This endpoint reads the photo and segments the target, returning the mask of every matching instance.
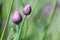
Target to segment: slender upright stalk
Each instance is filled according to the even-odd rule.
[[[12,2],[12,3],[9,13],[6,23],[6,24],[3,31],[1,36],[1,40],[3,40],[4,36],[5,33],[8,26],[8,24],[10,17],[13,4],[14,0]]]
[[[25,15],[25,18],[24,18],[19,30],[19,38],[17,39],[21,40],[22,29],[23,29],[24,24],[26,17]]]
[[[19,25],[16,25],[16,31],[18,34],[19,29]]]

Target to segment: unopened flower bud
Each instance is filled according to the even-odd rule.
[[[23,8],[23,12],[25,15],[29,15],[31,12],[31,5],[29,4],[27,5]]]
[[[12,17],[12,22],[16,24],[18,24],[22,21],[22,17],[18,10],[16,10]]]
[[[45,13],[49,14],[50,12],[51,14],[52,9],[51,5],[47,5],[45,8]]]
[[[60,9],[60,0],[57,0],[57,7],[59,7]]]
[[[2,23],[2,27],[4,27],[6,23],[6,20],[3,20]]]

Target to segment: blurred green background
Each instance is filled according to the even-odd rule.
[[[57,7],[57,0],[0,0],[0,38],[4,28],[4,26],[2,26],[2,22],[5,20],[6,23],[9,15],[9,13],[11,13],[8,23],[8,26],[4,36],[4,40],[16,40],[15,37],[17,37],[15,30],[16,32],[15,28],[16,30],[16,25],[13,23],[12,23],[11,19],[12,15],[16,9],[16,7],[24,18],[24,15],[22,11],[25,5],[29,4],[30,2],[32,10],[32,11],[30,15],[28,16],[27,17],[25,21],[22,33],[22,40],[60,40],[60,8]],[[48,5],[50,5],[52,8],[50,13],[46,13],[45,11],[45,7]],[[10,11],[11,11],[12,12],[10,12]]]

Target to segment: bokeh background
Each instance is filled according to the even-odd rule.
[[[14,24],[11,20],[11,18],[16,9],[18,9],[21,15],[24,17],[24,15],[22,11],[25,5],[29,4],[30,2],[32,10],[30,15],[28,16],[27,17],[25,21],[22,33],[22,40],[60,40],[60,8],[58,4],[58,0],[0,0],[0,38],[3,31],[5,25],[7,21],[9,14],[10,12],[11,14],[8,22],[8,26],[4,36],[4,40],[16,40],[15,37],[17,37],[15,30],[16,32],[16,24]],[[46,9],[47,8],[49,9]],[[15,36],[14,37],[14,35],[15,35]]]

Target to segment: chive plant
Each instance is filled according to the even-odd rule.
[[[22,30],[25,20],[28,15],[30,15],[31,11],[31,5],[30,4],[26,5],[23,9],[23,13],[25,16],[24,20],[22,20],[22,17],[18,10],[15,11],[11,19],[13,23],[16,23],[14,24],[18,25],[17,29],[18,27],[17,31],[18,35],[16,40],[21,40],[21,36]],[[21,21],[23,21],[21,26],[19,26],[19,22],[21,25]]]
[[[46,1],[43,0],[41,0],[41,3],[40,3],[40,0],[37,0],[35,6],[33,5],[33,7],[31,7],[32,5],[27,3],[27,5],[26,4],[24,4],[23,0],[20,0],[23,7],[22,7],[22,10],[19,10],[19,9],[15,9],[15,11],[14,11],[13,15],[11,16],[11,12],[12,12],[13,6],[15,0],[12,0],[11,3],[10,2],[6,2],[6,5],[3,6],[2,9],[5,9],[3,7],[7,5],[7,3],[9,3],[10,4],[9,7],[8,6],[6,10],[7,10],[7,12],[6,13],[8,12],[8,10],[7,9],[9,8],[10,10],[9,10],[9,13],[7,17],[7,20],[6,21],[4,20],[2,21],[2,26],[6,26],[4,28],[0,38],[0,40],[6,40],[4,38],[5,37],[5,34],[9,23],[10,17],[11,16],[11,20],[13,24],[15,24],[16,27],[15,28],[16,31],[15,31],[15,35],[13,35],[11,36],[11,39],[7,39],[7,40],[48,40],[47,34],[49,34],[47,33],[48,32],[48,30],[51,24],[52,24],[52,22],[55,16],[55,13],[57,8],[57,6],[60,7],[60,0],[57,0],[57,1],[55,0],[54,3],[53,3],[54,7],[52,7],[52,5],[47,5],[44,7],[44,9],[43,8],[42,5],[45,5]],[[37,23],[41,23],[39,22],[41,19],[38,19],[38,17],[36,19],[34,19],[35,20],[35,22],[31,23],[32,25],[29,25],[28,30],[27,30],[27,34],[26,35],[27,37],[24,38],[24,39],[22,39],[22,36],[23,34],[22,34],[23,33],[24,24],[25,24],[26,18],[28,21],[29,17],[33,16],[33,18],[35,18],[35,16],[32,15],[36,15],[37,17],[39,15],[33,14],[33,13],[35,13],[36,9],[39,9],[39,12],[37,12],[37,14],[39,13],[43,13],[43,10],[44,10],[44,15],[45,15],[45,12],[46,14],[49,14],[48,16],[46,17],[48,21],[46,22],[46,21],[43,21],[45,18],[43,18],[43,20],[42,20],[43,22],[42,23],[43,25],[45,25],[45,26],[43,26],[44,29],[43,29],[43,33],[42,32],[40,32],[41,31],[40,28],[42,29],[41,27],[42,27],[42,26],[40,27],[40,26],[34,26],[35,25],[35,23],[37,24]],[[30,26],[32,26],[32,28],[34,27],[35,29],[34,31],[32,30],[32,32],[30,32],[30,30],[31,29]],[[40,30],[39,32],[36,32],[36,30]],[[42,37],[41,33],[43,34],[44,33],[43,37]],[[1,3],[4,4],[4,1]],[[43,17],[45,17],[45,16],[43,16],[43,14],[42,15]],[[52,15],[50,14],[52,12]],[[28,33],[31,33],[31,34],[28,34]],[[39,9],[40,6],[41,8]],[[37,34],[38,36],[35,35]],[[37,5],[39,5],[39,7]],[[40,11],[41,9],[42,11]],[[37,21],[36,19],[38,19]],[[45,24],[43,22],[45,22]],[[5,0],[8,1],[8,0]],[[3,12],[4,10],[2,11]],[[38,24],[41,25],[41,24]],[[50,40],[52,39],[53,40],[52,38]],[[32,9],[34,9],[32,10]],[[21,11],[23,11],[21,12]],[[22,14],[24,14],[22,15]],[[31,15],[29,16],[29,15]],[[10,28],[10,29],[12,29]],[[34,32],[32,33],[32,32]],[[8,35],[8,36],[10,36]],[[28,0],[27,0],[28,1]],[[35,0],[34,0],[35,1]],[[42,1],[43,1],[43,2]],[[55,1],[56,1],[56,2]],[[6,8],[6,7],[5,7]],[[42,10],[43,9],[43,10]],[[31,13],[32,13],[32,14]],[[2,14],[3,15],[3,14]],[[28,18],[27,17],[28,17]],[[48,22],[48,23],[47,23]],[[27,25],[28,25],[28,24]],[[46,24],[46,25],[45,25]],[[14,27],[13,28],[14,28]],[[37,29],[38,28],[38,29]],[[25,29],[24,29],[25,30]],[[14,30],[13,31],[14,31]],[[40,33],[39,32],[40,32]],[[38,34],[37,34],[38,33]],[[40,34],[40,35],[39,34]],[[28,36],[27,36],[28,35]],[[32,37],[33,36],[33,37]],[[36,37],[35,36],[36,36]],[[41,37],[40,37],[41,36]],[[37,39],[36,38],[37,38]],[[59,40],[59,39],[58,40]]]

